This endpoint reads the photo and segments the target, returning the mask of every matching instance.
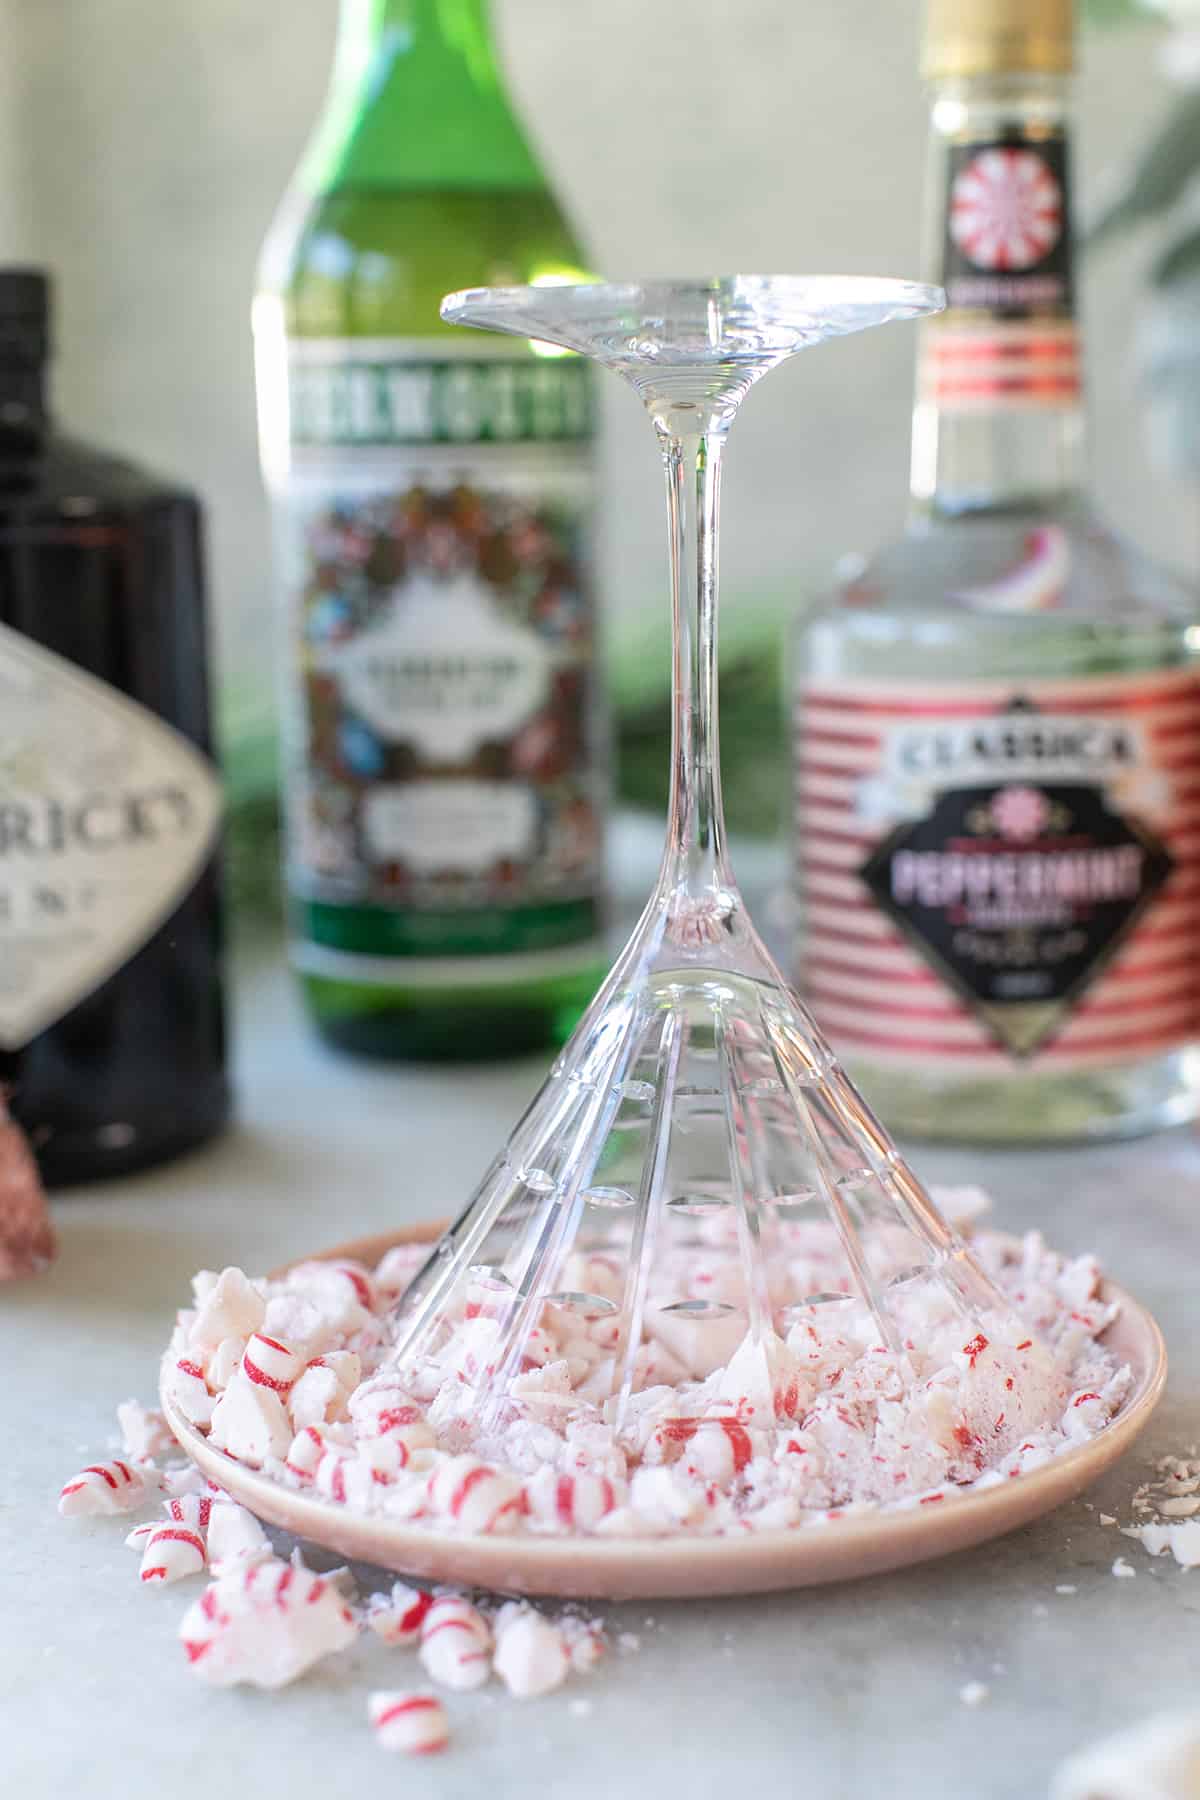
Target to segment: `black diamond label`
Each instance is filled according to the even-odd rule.
[[[1083,993],[1124,941],[1175,867],[1165,846],[1137,823],[1111,809],[1101,786],[1018,782],[947,789],[939,793],[926,817],[904,823],[876,848],[859,873],[881,906],[1013,1056],[1029,1057],[1059,1031]]]

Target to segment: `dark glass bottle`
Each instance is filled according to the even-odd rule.
[[[101,1178],[159,1161],[211,1136],[229,1116],[221,980],[221,928],[216,849],[221,804],[211,753],[200,510],[194,497],[120,460],[59,437],[48,422],[43,389],[48,333],[48,283],[38,270],[0,270],[0,1078],[50,1185]]]

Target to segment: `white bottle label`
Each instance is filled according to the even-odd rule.
[[[1059,1072],[1156,1056],[1196,1040],[1196,963],[1200,940],[1200,677],[1191,669],[1020,683],[815,682],[799,695],[799,878],[805,913],[804,984],[813,1013],[838,1050],[873,1061],[1001,1078],[1035,1069]]]
[[[509,739],[548,703],[553,658],[544,639],[532,628],[500,616],[484,583],[467,573],[440,583],[419,575],[396,587],[381,616],[347,646],[319,659],[323,669],[339,677],[341,689],[351,709],[388,743],[410,743],[425,760],[435,764],[470,760],[484,743]]]
[[[19,633],[0,625],[0,1049],[17,1050],[64,1015],[128,961],[183,899],[211,852],[220,818],[220,790],[211,765],[187,740],[138,703]]]
[[[593,956],[600,919],[604,779],[590,560],[589,510],[594,481],[589,368],[578,358],[541,357],[504,339],[274,339],[259,335],[264,461],[277,501],[292,671],[286,722],[288,880],[299,961],[315,972],[384,984],[421,978],[424,964],[441,980],[453,962],[459,979],[511,979],[511,958],[542,958],[546,969]]]

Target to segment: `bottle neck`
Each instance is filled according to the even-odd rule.
[[[310,192],[328,192],[335,188],[529,189],[545,184],[512,113],[500,75],[489,25],[487,0],[343,0],[334,65],[325,109],[300,170],[300,185]]]
[[[1085,439],[1080,341],[1077,327],[1070,203],[1068,79],[1061,75],[1013,75],[951,80],[938,85],[933,96],[927,200],[927,265],[947,291],[947,311],[922,326],[913,428],[911,488],[913,516],[918,520],[993,512],[1055,513],[1081,504],[1085,477]]]
[[[46,369],[44,364],[0,358],[0,485],[8,485],[13,475],[42,453],[50,428],[47,410]]]

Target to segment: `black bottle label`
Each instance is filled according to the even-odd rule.
[[[928,816],[899,828],[864,862],[860,875],[881,906],[1016,1056],[1028,1056],[1054,1033],[1072,1002],[1125,937],[1172,872],[1174,862],[1162,843],[1108,806],[1102,792],[1089,785],[951,787],[939,794]]]
[[[1060,134],[1034,137],[1015,131],[995,138],[953,144],[949,150],[942,279],[950,309],[980,310],[1012,316],[1032,313],[1070,315],[1074,306],[1066,139]]]
[[[191,743],[140,704],[23,635],[0,624],[0,1050],[18,1050],[62,1017],[124,965],[176,908],[211,855],[220,818],[220,792],[214,769]]]
[[[1187,1041],[1197,1032],[1197,891],[1200,881],[1200,686],[1193,672],[1034,683],[1015,692],[998,683],[929,687],[871,682],[813,689],[802,697],[800,846],[808,993],[815,1012],[837,1047],[866,1056],[994,1074],[1034,1065],[1060,1069],[1145,1056]]]

